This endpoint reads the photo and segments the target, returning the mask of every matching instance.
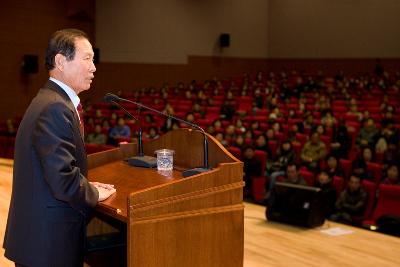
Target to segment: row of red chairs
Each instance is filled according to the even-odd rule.
[[[391,215],[400,216],[400,186],[395,185],[379,184],[370,181],[364,180],[362,184],[363,189],[367,192],[368,196],[366,207],[363,215],[358,217],[353,217],[353,219],[356,223],[361,224],[366,227],[376,226],[376,221],[383,215]],[[252,192],[255,201],[261,202],[264,200],[266,184],[264,177],[254,177],[252,180]],[[336,191],[338,198],[342,191],[346,188],[345,179],[336,175],[331,182]],[[300,170],[299,173],[306,181],[309,186],[314,186],[314,174],[305,170]]]

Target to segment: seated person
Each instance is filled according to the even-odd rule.
[[[155,139],[159,138],[159,136],[158,129],[155,127],[151,127],[148,129],[148,133],[145,134],[145,138],[148,139]]]
[[[100,124],[96,124],[94,133],[90,133],[88,134],[86,142],[88,143],[95,144],[103,145],[106,144],[107,140],[107,136],[106,135],[102,133],[102,128]]]
[[[361,178],[359,179],[373,181],[374,179],[372,172],[368,171],[366,162],[360,159],[357,159],[359,160],[355,160],[352,164],[352,167],[353,173],[359,177]]]
[[[224,101],[222,106],[221,104],[221,111],[220,109],[221,118],[231,121],[236,111],[236,110],[235,106],[231,103],[233,101],[225,100]]]
[[[286,175],[284,179],[283,178],[283,182],[294,184],[303,185],[307,186],[307,183],[302,177],[299,173],[298,170],[297,165],[293,163],[289,163],[287,166],[286,171]]]
[[[243,148],[245,141],[244,143],[244,139],[243,135],[237,135],[236,139],[235,140],[232,145],[233,146],[238,148],[241,149]]]
[[[286,174],[283,178],[282,182],[294,184],[307,186],[308,185],[304,178],[299,174],[297,165],[293,162],[289,162],[286,167]],[[265,196],[265,203],[268,204],[272,201],[271,194],[275,185],[276,179],[280,176],[284,176],[282,175],[276,175],[272,180],[270,177],[269,186],[269,187]]]
[[[361,129],[357,138],[356,142],[359,147],[364,147],[366,146],[375,147],[377,141],[379,136],[379,132],[372,118],[369,118]]]
[[[319,188],[321,189],[320,194],[321,194],[321,198],[324,204],[325,217],[327,218],[331,216],[334,210],[336,199],[336,191],[332,184],[332,178],[330,177],[329,176],[327,172],[323,171],[318,175],[314,186]]]
[[[303,163],[308,169],[313,170],[317,169],[319,165],[319,161],[325,157],[326,153],[326,147],[324,143],[320,140],[320,136],[318,132],[314,132],[311,136],[310,140],[305,143],[301,152],[301,158],[303,162]]]
[[[244,165],[243,171],[244,173],[245,188],[244,188],[246,197],[247,196],[249,196],[251,191],[251,178],[254,177],[261,176],[262,174],[262,166],[261,162],[259,158],[255,156],[255,148],[252,146],[246,146],[242,149],[242,153],[241,160],[243,161]]]
[[[353,217],[358,216],[362,216],[365,210],[367,202],[368,197],[366,193],[361,186],[361,181],[360,177],[353,173],[349,179],[347,188],[341,193],[338,199],[335,204],[335,209],[334,213],[330,217],[331,220],[338,222],[349,224],[355,224]]]
[[[197,114],[200,118],[204,118],[205,114],[204,108],[201,106],[199,102],[195,102],[191,111],[195,116]]]
[[[342,169],[339,165],[337,160],[335,156],[331,155],[330,154],[327,158],[327,165],[325,169],[325,171],[332,180],[334,176],[337,176],[344,177],[344,173]]]
[[[370,147],[366,146],[362,148],[361,154],[359,158],[359,159],[364,161],[366,163],[370,162],[374,162],[375,161],[374,157],[374,153],[372,149]]]
[[[269,184],[267,192],[272,190],[272,188],[275,182],[277,177],[285,175],[288,164],[294,163],[296,158],[296,155],[292,148],[292,146],[291,142],[287,140],[282,143],[277,153],[278,159],[272,163],[271,170],[271,174],[269,178]]]
[[[255,147],[257,150],[261,150],[267,153],[267,157],[270,158],[271,152],[268,145],[268,140],[265,134],[261,134],[256,138],[255,143]]]
[[[395,185],[399,185],[400,187],[399,169],[397,165],[393,164],[391,166],[390,164],[387,170],[387,177],[383,179],[382,184]]]
[[[225,136],[224,133],[220,132],[216,132],[214,136],[217,141],[219,141],[224,147],[228,147],[230,145],[226,139],[225,140]]]
[[[194,113],[190,112],[188,112],[185,117],[185,120],[191,123],[194,123],[195,119]],[[183,123],[182,125],[183,127],[187,127],[186,123]]]
[[[351,143],[351,138],[348,132],[347,126],[343,124],[345,123],[341,123],[338,127],[333,133],[333,136],[331,144],[331,153],[335,155],[338,158],[348,158],[348,153],[351,147],[352,141]]]
[[[118,120],[117,125],[111,128],[109,135],[109,138],[110,144],[115,145],[119,144],[118,143],[118,139],[125,138],[130,138],[131,134],[131,130],[130,130],[129,126],[125,125],[125,121],[123,117],[119,117]]]
[[[235,141],[236,137],[235,126],[233,124],[229,124],[226,128],[225,131],[225,138],[229,143],[233,143]]]

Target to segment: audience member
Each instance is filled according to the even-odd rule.
[[[400,185],[399,170],[399,169],[398,165],[393,165],[395,164],[391,165],[387,168],[387,176],[382,180],[382,184],[395,185]]]
[[[297,165],[293,163],[289,163],[287,166],[286,171],[286,175],[283,180],[283,182],[294,184],[305,185],[307,185],[307,183],[304,179],[299,173],[298,170]]]
[[[224,130],[222,126],[222,123],[220,119],[216,119],[217,120],[214,120],[212,125],[213,125],[215,133],[216,132],[224,132]]]
[[[271,156],[271,152],[268,145],[268,141],[266,136],[265,134],[261,134],[256,138],[255,143],[255,149],[260,150],[261,150],[267,153],[267,158],[270,158]]]
[[[400,146],[397,145],[397,143],[391,142],[388,143],[388,148],[384,153],[383,161],[384,165],[384,169],[388,167],[388,165],[396,164],[400,162]]]
[[[326,172],[322,171],[317,177],[314,186],[319,188],[321,189],[320,193],[324,211],[326,219],[327,218],[329,218],[332,214],[334,210],[336,201],[336,191],[332,184],[332,178]]]
[[[94,133],[89,133],[87,136],[86,142],[88,143],[95,144],[103,145],[107,143],[107,136],[102,132],[102,128],[101,125],[97,124],[96,124],[94,129]]]
[[[334,176],[344,177],[344,173],[341,167],[339,166],[337,158],[333,155],[329,155],[327,158],[327,165],[325,169],[325,171],[329,176],[332,180]]]
[[[231,124],[227,126],[225,130],[225,139],[229,142],[227,143],[232,143],[234,142],[236,138],[236,134],[235,127],[233,124]]]
[[[361,129],[359,135],[357,139],[357,144],[359,147],[363,147],[367,146],[374,147],[377,141],[379,136],[379,132],[375,125],[374,120],[370,118],[366,121],[364,125]]]
[[[159,138],[159,136],[158,129],[155,127],[153,126],[148,129],[148,133],[145,134],[145,137],[148,139],[155,139]]]
[[[245,191],[245,196],[249,196],[251,191],[251,186],[252,178],[254,177],[261,176],[262,174],[262,165],[260,160],[255,154],[255,148],[251,146],[245,146],[242,150],[242,159],[244,166],[243,173],[244,171]]]
[[[317,169],[319,165],[319,161],[325,157],[326,153],[326,147],[325,145],[320,139],[319,133],[315,132],[311,134],[311,136],[310,140],[305,143],[301,152],[301,158],[303,163],[307,168],[311,170],[315,170]]]
[[[191,113],[192,112],[196,117],[196,115],[200,118],[204,118],[205,114],[205,111],[203,107],[197,102],[194,103]]]
[[[241,119],[237,119],[235,124],[236,130],[236,132],[238,132],[242,134],[245,133],[246,129],[243,124],[243,121]]]
[[[195,119],[195,117],[193,113],[192,112],[188,112],[185,117],[185,120],[191,123],[194,123]],[[186,127],[187,127],[187,124],[182,124]]]
[[[340,158],[347,159],[348,157],[348,153],[351,147],[351,139],[348,133],[347,127],[343,124],[341,123],[338,128],[336,132],[335,130],[334,132],[331,144],[331,152],[336,158]]]
[[[216,139],[218,141],[225,147],[229,146],[229,144],[225,138],[224,133],[222,132],[216,132],[215,136],[214,136]]]
[[[367,169],[367,165],[365,161],[361,159],[360,159],[353,161],[352,166],[352,168],[353,174],[363,180],[368,180],[373,181],[374,179],[372,172],[368,171]]]
[[[362,148],[361,153],[360,159],[364,161],[366,164],[370,162],[375,162],[375,159],[374,152],[371,148],[367,146]]]
[[[368,195],[363,189],[361,185],[361,178],[353,174],[349,179],[347,188],[341,193],[338,199],[335,204],[335,212],[330,217],[331,220],[338,222],[349,224],[354,224],[355,222],[352,218],[362,216],[366,208],[367,200]]]
[[[237,135],[232,145],[233,146],[238,148],[241,149],[244,147],[245,143],[245,141],[243,135]]]
[[[118,122],[116,126],[112,127],[109,134],[109,143],[113,145],[117,145],[119,141],[119,139],[125,139],[130,138],[131,134],[131,130],[130,130],[129,126],[125,125],[125,121],[123,117],[119,117],[121,118],[118,118]]]
[[[221,114],[221,118],[224,119],[231,121],[236,112],[235,107],[232,102],[226,99],[225,99],[221,107],[220,114]]]

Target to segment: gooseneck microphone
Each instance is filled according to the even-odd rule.
[[[148,168],[152,168],[157,166],[157,159],[154,157],[149,156],[145,156],[143,150],[143,143],[141,123],[139,119],[132,115],[130,112],[117,102],[116,96],[110,94],[106,94],[104,98],[105,102],[110,102],[114,104],[125,112],[130,118],[135,120],[137,121],[139,125],[138,136],[138,155],[127,159],[128,164],[132,165],[132,166]]]
[[[121,101],[131,103],[139,107],[139,108],[143,108],[154,112],[160,115],[167,117],[185,124],[193,128],[198,130],[202,133],[204,138],[203,147],[203,166],[196,168],[183,171],[182,174],[185,177],[191,176],[197,174],[204,172],[211,170],[210,169],[208,161],[208,144],[207,135],[203,128],[196,124],[190,122],[165,113],[152,108],[137,102],[127,99],[121,98],[114,94],[107,93],[104,98],[105,101],[115,103]],[[126,111],[125,109],[122,110]]]

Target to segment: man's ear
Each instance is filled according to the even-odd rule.
[[[55,60],[55,68],[60,69],[58,70],[63,71],[65,62],[66,60],[65,56],[59,53],[57,55],[56,53]]]

